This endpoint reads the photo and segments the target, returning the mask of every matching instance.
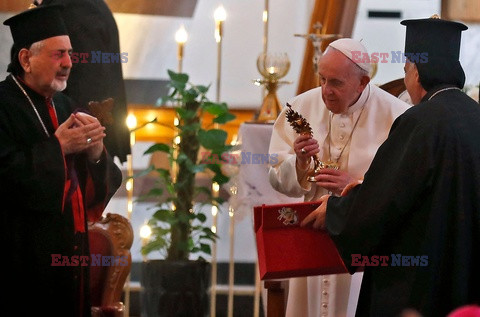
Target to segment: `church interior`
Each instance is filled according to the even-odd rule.
[[[479,101],[480,65],[480,5],[478,0],[455,1],[451,0],[307,0],[301,1],[271,0],[104,0],[112,12],[118,28],[121,59],[111,61],[121,63],[127,99],[126,113],[129,119],[131,153],[125,161],[116,160],[124,176],[124,182],[103,212],[122,215],[131,226],[130,270],[123,275],[124,285],[118,293],[124,306],[122,316],[143,317],[142,284],[142,262],[162,258],[161,253],[142,254],[141,249],[149,239],[143,231],[154,212],[155,201],[137,199],[149,191],[156,178],[153,174],[137,178],[133,177],[152,165],[170,168],[166,155],[144,153],[155,143],[162,142],[170,144],[176,140],[173,130],[164,127],[174,123],[176,117],[171,107],[160,103],[159,98],[168,94],[169,71],[188,74],[191,82],[209,87],[207,97],[213,101],[225,103],[236,118],[222,126],[238,162],[229,166],[230,181],[214,189],[214,194],[225,199],[218,209],[211,206],[194,206],[207,211],[206,222],[219,237],[212,246],[213,253],[203,257],[213,264],[209,304],[211,316],[267,316],[276,316],[275,307],[266,306],[266,298],[273,298],[275,290],[285,291],[280,283],[272,283],[269,290],[259,278],[253,215],[253,207],[258,205],[300,202],[299,198],[280,196],[269,186],[267,173],[268,161],[239,162],[246,152],[254,154],[268,154],[269,136],[276,116],[291,98],[320,85],[315,70],[315,61],[329,43],[338,38],[352,38],[361,41],[370,53],[388,56],[374,65],[371,82],[388,90],[397,96],[404,92],[403,78],[405,61],[398,55],[404,50],[405,28],[399,22],[406,19],[428,18],[434,14],[468,25],[468,30],[462,34],[460,61],[466,74],[465,93]],[[8,28],[2,24],[0,28],[0,76],[3,80],[7,75],[12,40]],[[3,21],[30,6],[31,0],[0,0],[0,16]],[[195,182],[212,186],[211,173],[198,174]],[[269,86],[271,70],[281,72],[275,79],[276,87]],[[109,74],[101,74],[103,80],[109,81]],[[263,57],[269,56],[271,64],[267,65]],[[278,305],[284,305],[280,295]],[[272,91],[271,99],[265,98]]]

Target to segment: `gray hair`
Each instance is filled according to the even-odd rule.
[[[32,44],[29,49],[30,50],[32,55],[38,55],[45,45],[45,41],[43,40],[39,41],[38,41]]]
[[[22,67],[18,58],[18,55],[21,49],[26,48],[24,47],[18,47],[14,44],[11,49],[11,61],[7,68],[7,72],[8,72],[21,77],[23,78],[24,74],[24,71]],[[45,44],[44,40],[42,40],[32,44],[28,49],[30,50],[32,55],[38,55],[45,45]]]

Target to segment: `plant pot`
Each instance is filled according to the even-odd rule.
[[[142,317],[203,317],[209,315],[209,302],[210,272],[211,270],[210,263],[203,261],[179,261],[149,260],[142,263],[141,286],[142,286],[141,297],[141,305]]]

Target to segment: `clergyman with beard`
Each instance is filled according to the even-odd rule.
[[[9,316],[31,316],[44,314],[50,316],[90,316],[88,285],[88,266],[77,260],[81,257],[89,256],[87,220],[95,220],[99,218],[110,199],[121,184],[122,174],[104,147],[105,129],[96,118],[84,113],[74,111],[71,100],[60,92],[66,88],[72,63],[70,57],[72,50],[69,37],[61,16],[62,6],[45,6],[27,10],[3,22],[10,27],[14,43],[11,63],[8,68],[9,75],[0,84],[0,163],[1,237],[5,269],[2,281],[5,292],[1,299],[2,313]]]

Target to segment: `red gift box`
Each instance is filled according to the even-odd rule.
[[[315,230],[310,227],[299,227],[302,220],[320,205],[318,203],[310,202],[301,203],[254,206],[254,220],[260,275],[261,279],[274,279],[318,275],[345,273],[348,272],[340,256],[334,243],[326,232],[321,230]]]

